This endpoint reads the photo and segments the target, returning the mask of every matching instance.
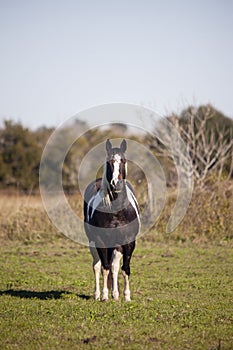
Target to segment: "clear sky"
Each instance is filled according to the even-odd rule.
[[[194,1],[162,0],[117,0],[82,0],[0,0],[0,120],[10,118],[21,122],[25,125],[34,128],[42,125],[55,126],[82,110],[98,104],[113,102],[124,102],[140,104],[154,108],[162,115],[167,112],[178,111],[190,104],[211,103],[229,117],[233,117],[233,0],[198,0]]]

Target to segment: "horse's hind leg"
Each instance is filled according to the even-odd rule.
[[[131,301],[131,295],[129,281],[129,275],[123,270],[122,269],[122,273],[124,277],[124,293],[125,301]]]
[[[113,253],[112,266],[111,264],[112,277],[113,281],[112,282],[112,296],[117,302],[119,299],[118,282],[118,274],[120,265],[120,261],[122,256],[122,254],[119,250],[115,249],[114,249]]]
[[[109,269],[104,269],[104,267],[102,271],[103,275],[103,284],[102,297],[102,301],[107,301],[108,299],[108,283]]]
[[[131,297],[129,280],[130,274],[130,262],[133,251],[135,247],[135,242],[132,242],[128,244],[123,246],[123,262],[122,271],[124,279],[124,293],[125,301],[131,301]]]
[[[100,280],[101,266],[101,262],[97,251],[95,247],[90,247],[90,251],[92,255],[93,259],[93,269],[95,277],[95,290],[94,294],[95,300],[99,300],[100,298]]]

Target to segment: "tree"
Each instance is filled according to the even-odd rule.
[[[233,162],[232,156],[233,142],[233,122],[217,111],[210,105],[202,106],[197,109],[191,108],[184,112],[177,127],[186,143],[188,148],[189,154],[192,160],[194,174],[197,184],[202,187],[208,179],[209,175],[214,172],[217,176],[218,181],[221,179],[224,169],[227,170],[227,165],[229,161]],[[228,168],[228,176],[231,176],[231,172]]]
[[[38,175],[40,160],[41,149],[38,145],[33,134],[29,129],[25,128],[19,123],[15,123],[9,120],[5,120],[3,129],[0,129],[0,177],[1,187],[15,187],[25,191],[30,191],[38,186]]]
[[[211,174],[214,174],[216,181],[220,181],[224,172],[230,178],[233,174],[233,121],[219,112],[210,105],[197,107],[190,107],[186,109],[179,115],[173,114],[167,118],[185,142],[187,149],[187,153],[191,159],[193,170],[194,179],[197,187],[203,188],[209,180]],[[150,146],[162,157],[169,157],[167,150],[161,142],[154,137],[150,142]]]

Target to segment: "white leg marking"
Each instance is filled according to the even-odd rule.
[[[124,278],[124,293],[125,301],[131,301],[130,295],[129,280],[129,276],[125,273],[126,272],[122,270],[122,271]]]
[[[100,282],[101,264],[101,261],[99,260],[93,267],[95,275],[95,293],[94,291],[95,300],[100,300],[100,286],[99,282]]]
[[[94,294],[95,300],[100,300],[100,281],[101,265],[101,261],[100,261],[98,253],[95,247],[91,246],[93,247],[90,247],[90,251],[92,255],[93,259],[93,269],[95,277],[95,290]]]
[[[120,261],[122,257],[122,253],[118,251],[115,249],[113,252],[113,259],[111,268],[113,281],[112,292],[112,296],[117,302],[119,299],[118,282],[118,274],[120,265]]]
[[[107,270],[103,269],[103,284],[102,299],[103,301],[107,301],[108,299],[108,288],[107,284],[108,280],[109,270]]]

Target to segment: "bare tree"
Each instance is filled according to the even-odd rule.
[[[174,114],[167,119],[169,120],[185,142],[187,149],[187,153],[191,159],[193,168],[194,179],[197,187],[204,188],[211,174],[216,173],[218,182],[221,179],[226,162],[231,158],[231,163],[228,175],[229,179],[233,171],[233,122],[231,127],[229,127],[216,121],[216,110],[214,110],[212,106],[208,105],[203,107],[195,108],[191,107],[184,111],[180,117]],[[156,149],[159,156],[168,157],[169,153],[166,148],[158,140],[154,139],[151,146]]]

